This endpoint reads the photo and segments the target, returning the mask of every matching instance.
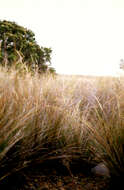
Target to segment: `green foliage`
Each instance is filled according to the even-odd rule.
[[[36,69],[40,72],[44,72],[48,70],[51,71],[51,67],[49,70],[49,66],[51,63],[51,55],[52,51],[51,48],[41,47],[39,46],[35,40],[35,35],[32,31],[25,28],[16,24],[15,22],[5,21],[0,21],[0,63],[3,65],[7,66],[11,66],[15,61],[15,63],[22,62],[20,63],[25,62],[27,66],[29,66],[32,70],[36,70]],[[52,72],[56,70],[52,69]]]

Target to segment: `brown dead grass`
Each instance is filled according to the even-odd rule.
[[[124,171],[124,160],[123,156],[124,152],[124,118],[124,78],[86,77],[80,77],[70,76],[72,77],[45,75],[40,76],[36,73],[33,77],[30,73],[22,74],[20,75],[18,71],[15,70],[7,71],[1,68],[0,73],[0,168],[1,172],[0,177],[1,181],[12,174],[34,165],[40,164],[47,160],[59,159],[68,169],[70,172],[70,165],[72,160],[80,158],[89,162],[105,162],[105,163],[114,175],[121,175]]]

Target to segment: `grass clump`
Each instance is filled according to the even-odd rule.
[[[89,129],[89,133],[91,134],[91,147],[95,148],[97,151],[96,157],[106,164],[110,170],[111,174],[114,175],[119,176],[124,174],[124,161],[123,157],[124,153],[124,105],[123,101],[124,97],[123,91],[124,87],[123,84],[123,80],[119,81],[115,78],[116,79],[110,80],[110,79],[106,81],[106,79],[99,80],[97,86],[97,92],[95,96],[94,97],[94,104],[91,109],[90,111],[89,118],[87,119],[83,117],[83,122],[86,124],[86,128]]]
[[[9,72],[2,68],[0,71],[0,171],[0,182],[5,180],[9,176],[22,171],[26,168],[34,167],[43,163],[47,160],[59,160],[70,172],[70,165],[74,159],[95,163],[104,162],[108,167],[113,175],[121,176],[124,172],[124,120],[124,84],[124,79],[97,77],[55,76],[45,74],[41,76],[37,73],[33,75],[31,73],[27,72],[20,75],[17,70],[13,69]]]
[[[63,90],[61,87],[62,81],[58,78],[56,79],[52,76],[47,76],[43,75],[42,77],[37,74],[33,77],[29,72],[25,75],[21,76],[14,70],[9,73],[5,71],[0,71],[0,92],[1,90],[0,99],[0,164],[1,170],[0,181],[4,180],[8,176],[27,167],[28,167],[42,163],[47,160],[58,159],[62,161],[63,159],[70,163],[72,157],[76,157],[77,155],[82,153],[83,146],[85,149],[86,139],[83,135],[85,134],[85,129],[82,131],[79,120],[79,113],[73,109],[71,100],[69,97],[65,98],[65,91],[70,91],[70,86],[63,86]]]

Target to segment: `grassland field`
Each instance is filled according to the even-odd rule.
[[[100,77],[55,75],[45,74],[41,76],[36,73],[33,75],[28,72],[22,74],[13,68],[10,72],[1,67],[0,72],[0,183],[1,183],[13,175],[20,172],[22,173],[27,168],[40,166],[46,162],[54,160],[59,162],[67,168],[71,175],[72,172],[70,168],[71,165],[74,161],[83,163],[92,164],[104,163],[108,167],[110,174],[115,179],[124,175],[124,77]]]

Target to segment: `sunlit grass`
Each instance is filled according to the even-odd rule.
[[[27,167],[43,163],[45,160],[60,159],[64,164],[63,160],[70,164],[74,158],[91,161],[104,162],[109,167],[112,174],[117,175],[124,173],[124,103],[124,78],[86,77],[74,77],[46,75],[39,76],[37,73],[33,75],[27,71],[21,75],[17,70],[14,69],[9,72],[2,68],[0,71],[0,171],[1,169],[0,180],[4,180],[8,176]]]

